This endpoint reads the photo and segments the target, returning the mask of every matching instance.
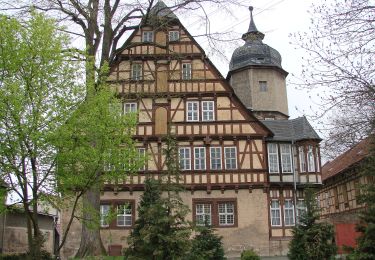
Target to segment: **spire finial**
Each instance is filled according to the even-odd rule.
[[[250,22],[249,27],[247,31],[242,37],[242,40],[243,38],[246,42],[246,38],[251,39],[256,39],[261,40],[264,38],[264,34],[258,31],[258,30],[255,25],[253,17],[253,12],[254,8],[253,6],[249,6],[250,16]],[[255,37],[251,37],[249,38],[250,35],[255,35]]]

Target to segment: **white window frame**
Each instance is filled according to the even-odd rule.
[[[308,172],[315,172],[315,161],[314,157],[313,146],[309,145],[308,147],[307,156],[307,168]]]
[[[195,220],[197,226],[205,226],[206,222],[206,218],[207,220],[207,224],[211,226],[212,224],[212,205],[209,203],[196,203],[195,206],[196,213]],[[199,208],[201,209],[198,209]]]
[[[270,211],[270,216],[271,226],[275,226],[277,227],[282,226],[281,219],[281,214],[280,201],[278,200],[271,200]],[[278,220],[279,224],[274,224],[274,223],[273,219]],[[278,206],[279,207],[274,207],[273,202],[277,202]],[[279,214],[275,218],[272,213],[274,212]]]
[[[294,207],[292,199],[285,199],[284,202],[284,222],[285,226],[293,226],[295,225],[294,212]]]
[[[320,166],[319,151],[318,153],[319,148],[317,147],[315,147],[315,163],[316,161],[315,165],[316,171],[319,172],[321,171]]]
[[[222,170],[222,148],[220,147],[210,147],[210,169],[213,170]]]
[[[136,113],[137,111],[137,103],[133,102],[126,102],[123,104],[123,108],[124,114],[131,113]]]
[[[218,208],[218,225],[221,226],[233,226],[235,223],[235,204],[232,202],[218,202],[217,206]],[[230,208],[229,205],[231,206],[232,210],[232,212],[230,212]],[[222,205],[224,205],[224,207],[219,207]],[[221,211],[221,209],[224,209],[224,211]],[[221,221],[224,220],[224,222]]]
[[[143,31],[142,34],[142,42],[153,42],[154,40],[154,32],[152,31]]]
[[[131,80],[135,80],[137,81],[142,79],[142,72],[143,68],[142,67],[142,63],[133,63],[131,67]]]
[[[180,32],[176,30],[172,30],[174,31],[169,31],[169,41],[172,42],[179,41],[180,39]]]
[[[303,173],[306,172],[306,165],[307,167],[306,162],[306,160],[304,146],[299,146],[298,149],[299,154],[300,170],[301,174],[303,171]]]
[[[282,169],[282,173],[292,173],[293,169],[292,160],[292,156],[291,145],[289,144],[280,144],[281,163]],[[288,172],[288,169],[285,169],[288,164],[290,165],[290,169]]]
[[[103,227],[109,227],[109,223],[107,217],[108,219],[109,212],[110,214],[111,205],[107,204],[101,204],[100,207],[100,226]]]
[[[201,102],[202,116],[202,121],[214,121],[215,119],[215,112],[214,114],[215,109],[215,105],[214,101],[203,101]]]
[[[119,227],[131,227],[133,222],[132,217],[132,205],[129,203],[125,204],[123,204],[117,205],[116,225]],[[119,224],[119,218],[122,218],[123,222],[123,224]],[[120,208],[124,208],[124,213],[118,212],[122,209]],[[130,220],[130,225],[129,223]]]
[[[199,121],[199,101],[187,101],[186,104],[186,121],[191,122],[195,122]]]
[[[237,169],[237,151],[236,147],[224,147],[224,154],[225,168],[226,170],[230,170]],[[234,158],[231,151],[229,152],[230,156],[229,157],[227,152],[228,150],[234,150]],[[234,165],[233,163],[234,161]]]
[[[189,147],[180,147],[179,150],[179,160],[180,170],[191,170],[191,148]]]
[[[188,80],[192,79],[192,64],[190,63],[182,63],[181,67],[182,79],[183,80]]]
[[[278,147],[277,143],[269,143],[267,144],[268,150],[267,148],[268,155],[268,159],[269,173],[279,173],[279,164]],[[271,152],[271,147],[274,147],[276,150],[276,152]],[[275,162],[271,160],[272,157],[276,158],[276,162]]]
[[[206,170],[206,148],[204,147],[194,147],[194,170]],[[198,155],[199,155],[197,158],[197,152],[195,151],[198,151]]]

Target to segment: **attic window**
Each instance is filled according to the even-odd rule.
[[[267,92],[268,88],[267,83],[267,81],[259,81],[259,88],[260,92]]]
[[[170,42],[174,41],[178,41],[180,38],[179,31],[169,31],[169,40]]]
[[[153,31],[144,31],[142,35],[142,42],[153,42]]]

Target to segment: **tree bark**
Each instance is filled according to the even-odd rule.
[[[100,235],[100,228],[98,227],[92,228],[84,223],[92,221],[98,222],[94,219],[97,218],[97,214],[100,210],[100,196],[99,185],[95,185],[83,195],[83,216],[84,220],[82,224],[81,240],[79,249],[75,256],[82,258],[87,256],[91,256],[106,255],[106,251],[103,245]]]

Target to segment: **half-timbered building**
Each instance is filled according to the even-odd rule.
[[[316,184],[321,183],[319,147],[319,137],[304,117],[288,121],[287,97],[285,80],[287,73],[281,66],[281,57],[278,52],[262,42],[264,35],[257,30],[251,16],[249,31],[244,34],[245,45],[234,51],[228,76],[224,78],[205,54],[203,50],[175,15],[162,1],[158,1],[140,27],[132,33],[111,67],[109,83],[117,92],[123,103],[123,113],[137,112],[138,122],[134,135],[140,154],[147,154],[148,161],[137,174],[114,184],[106,184],[101,196],[101,212],[104,216],[111,207],[118,209],[117,216],[111,223],[102,222],[101,232],[103,243],[113,254],[119,254],[122,248],[126,247],[126,240],[137,217],[136,208],[142,194],[144,180],[149,177],[158,179],[166,169],[163,139],[170,131],[177,139],[181,173],[186,191],[180,195],[191,210],[189,218],[196,223],[207,217],[218,234],[222,236],[226,255],[230,257],[238,257],[242,250],[252,248],[261,255],[286,255],[291,228],[295,225],[297,215],[303,208],[303,191],[305,183]],[[74,248],[74,240],[65,247]]]
[[[322,173],[323,185],[318,194],[319,205],[321,210],[321,218],[326,221],[334,225],[335,231],[335,240],[339,249],[339,253],[344,253],[345,246],[355,247],[357,238],[359,234],[356,232],[355,227],[359,222],[359,213],[364,210],[366,205],[357,201],[360,194],[362,185],[373,182],[373,178],[360,174],[361,165],[369,154],[369,148],[372,140],[369,138],[363,140],[353,147],[326,164],[322,168]]]

